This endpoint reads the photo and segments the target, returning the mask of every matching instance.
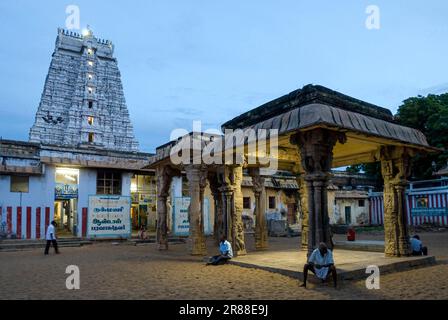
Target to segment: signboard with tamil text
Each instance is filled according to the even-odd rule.
[[[188,210],[190,203],[190,197],[182,197],[180,198],[174,198],[174,204],[172,209],[173,219],[173,234],[177,236],[189,236],[189,223]],[[204,231],[205,235],[211,235],[213,231],[210,216],[210,204],[208,198],[204,198],[204,202],[203,206],[204,210]]]
[[[90,196],[89,199],[87,231],[87,236],[91,238],[101,237],[104,238],[131,238],[131,221],[130,216],[131,198],[123,196],[114,196],[101,195],[97,196]]]

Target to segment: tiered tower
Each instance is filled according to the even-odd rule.
[[[81,35],[58,28],[58,33],[55,49],[36,116],[35,122],[30,131],[29,142],[83,148],[99,148],[129,152],[138,151],[138,143],[135,138],[124,96],[120,73],[114,53],[114,47],[111,42],[95,38],[91,30]]]

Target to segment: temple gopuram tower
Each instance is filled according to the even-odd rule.
[[[96,148],[130,152],[138,151],[138,143],[135,138],[124,96],[120,73],[114,53],[114,45],[109,41],[96,38],[90,29],[83,35],[77,34],[59,28],[55,49],[34,123],[30,131],[29,140],[36,143],[83,148]]]

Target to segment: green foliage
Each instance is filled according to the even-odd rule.
[[[377,180],[378,185],[382,185],[383,181],[381,173],[381,167],[380,162],[374,162],[376,163],[372,163],[353,165],[346,168],[346,172],[353,173],[351,174],[361,173],[361,172]]]
[[[427,138],[430,145],[441,148],[446,150],[439,154],[433,154],[417,156],[413,159],[413,170],[412,179],[431,179],[434,169],[431,164],[435,162],[437,170],[447,165],[448,155],[448,93],[440,95],[429,95],[425,97],[420,96],[407,99],[403,103],[399,108],[396,117],[400,124],[414,128],[423,132]]]

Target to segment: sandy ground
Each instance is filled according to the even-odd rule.
[[[430,247],[443,263],[431,267],[380,276],[381,290],[367,290],[364,281],[344,281],[337,290],[326,284],[310,283],[308,289],[300,288],[298,281],[281,275],[259,270],[248,269],[230,265],[215,267],[204,265],[201,258],[185,255],[186,245],[172,245],[169,252],[158,252],[154,245],[131,246],[127,245],[97,244],[80,248],[63,248],[61,255],[44,256],[40,250],[6,253],[0,253],[0,299],[245,299],[423,299],[448,299],[448,265],[444,260],[448,255],[448,232],[421,235]],[[65,284],[67,276],[64,271],[68,265],[76,265],[80,268],[81,290],[67,290]],[[275,246],[281,248],[283,244],[291,245],[291,241],[298,242],[298,238],[276,239]],[[382,237],[371,236],[377,240]]]

